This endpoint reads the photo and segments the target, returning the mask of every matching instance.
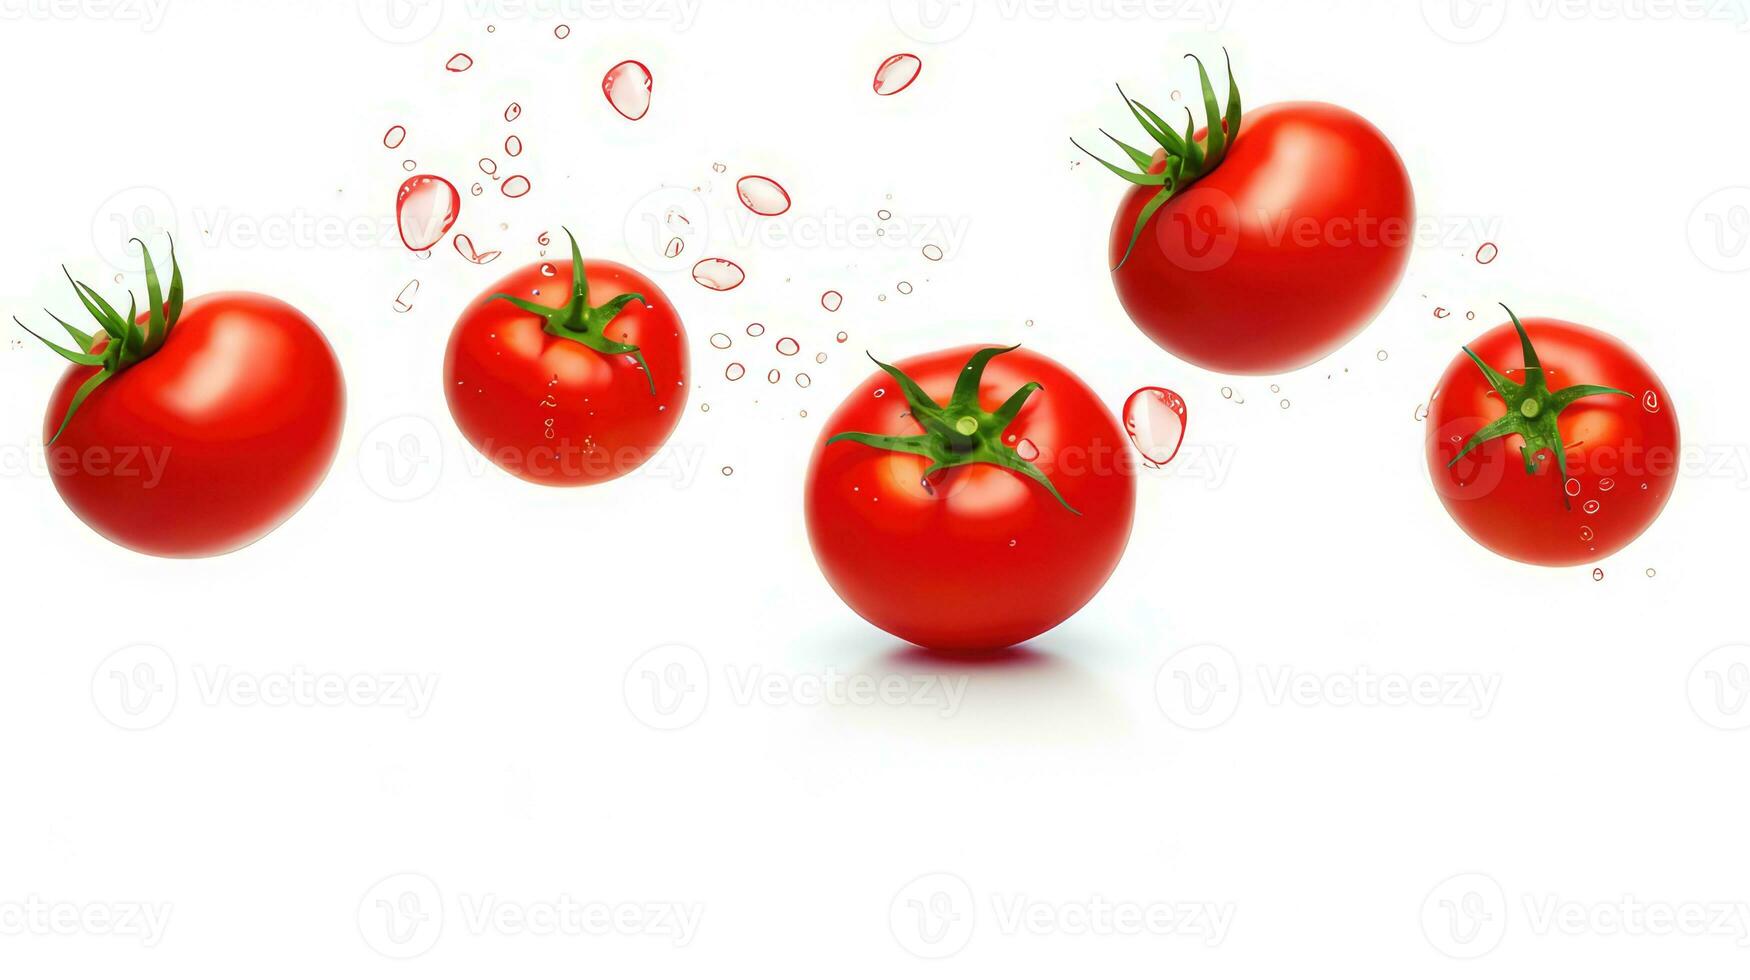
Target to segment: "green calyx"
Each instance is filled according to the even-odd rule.
[[[940,405],[899,368],[870,358],[897,382],[909,405],[912,417],[926,430],[920,435],[898,436],[856,432],[838,433],[827,440],[827,445],[846,440],[879,449],[922,456],[933,464],[922,474],[926,483],[933,474],[950,467],[979,463],[994,465],[1019,473],[1040,484],[1071,513],[1081,514],[1059,494],[1047,475],[1003,442],[1004,433],[1032,394],[1043,386],[1031,381],[1016,391],[994,412],[983,411],[978,399],[983,372],[994,357],[1015,350],[1018,346],[982,348],[971,357],[961,372],[947,406]]]
[[[1551,392],[1539,360],[1528,334],[1513,311],[1504,305],[1521,340],[1525,378],[1524,383],[1515,383],[1480,358],[1468,347],[1463,348],[1502,399],[1506,408],[1505,415],[1474,433],[1448,465],[1450,469],[1480,444],[1515,433],[1522,438],[1521,452],[1526,472],[1535,474],[1537,462],[1547,454],[1555,459],[1564,486],[1560,494],[1565,508],[1572,508],[1565,487],[1567,476],[1565,450],[1558,424],[1561,413],[1581,399],[1598,395],[1633,397],[1629,392],[1601,385],[1579,384]]]
[[[130,290],[130,309],[125,317],[90,286],[74,280],[63,265],[63,271],[86,310],[96,320],[105,340],[101,351],[96,350],[99,338],[79,329],[45,309],[75,342],[77,349],[69,349],[49,341],[14,317],[16,323],[53,351],[75,364],[99,368],[76,391],[64,416],[49,444],[56,442],[80,407],[97,388],[129,367],[159,351],[179,319],[184,299],[184,286],[171,240],[171,277],[167,298],[164,294],[150,253],[142,239],[135,238],[142,251],[148,295],[148,321],[142,330],[135,298]]]
[[[564,229],[571,245],[573,284],[569,300],[562,307],[548,307],[504,293],[494,294],[491,299],[505,301],[544,320],[544,329],[548,334],[574,341],[604,355],[628,355],[634,358],[647,377],[652,395],[656,393],[655,383],[639,347],[611,340],[605,336],[605,329],[627,304],[635,300],[648,308],[649,302],[639,293],[622,293],[599,307],[589,306],[587,275],[578,244],[568,229]]]
[[[1137,168],[1135,172],[1115,165],[1092,153],[1072,139],[1072,144],[1117,175],[1134,184],[1160,188],[1139,213],[1129,244],[1115,269],[1126,262],[1147,223],[1173,195],[1216,168],[1239,135],[1241,122],[1241,97],[1231,69],[1231,60],[1223,49],[1227,64],[1228,96],[1225,114],[1218,106],[1211,80],[1202,62],[1194,55],[1186,55],[1197,64],[1206,119],[1206,134],[1200,142],[1196,137],[1192,111],[1187,107],[1187,122],[1182,135],[1151,109],[1118,89],[1132,115],[1165,155],[1165,168],[1154,174],[1153,155],[1128,144],[1102,129],[1101,133],[1117,145]]]

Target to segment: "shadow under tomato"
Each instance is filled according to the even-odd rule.
[[[1056,664],[1057,658],[1031,644],[1023,644],[1000,649],[953,651],[936,650],[908,644],[901,644],[890,650],[884,659],[892,670],[901,671],[960,669],[970,671],[1018,671],[1050,669]]]

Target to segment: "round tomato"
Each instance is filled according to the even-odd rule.
[[[450,336],[445,357],[444,381],[449,407],[461,432],[478,451],[506,471],[534,483],[558,486],[588,485],[616,478],[641,466],[663,445],[682,415],[686,401],[687,348],[681,321],[671,303],[652,282],[632,269],[609,261],[583,260],[573,238],[571,262],[530,264],[501,280],[465,308]],[[601,306],[590,306],[590,297],[610,297]]]
[[[1649,366],[1619,340],[1589,327],[1552,319],[1514,317],[1476,339],[1447,367],[1430,402],[1426,425],[1426,455],[1431,478],[1449,515],[1476,541],[1503,556],[1534,564],[1562,566],[1600,560],[1626,546],[1654,522],[1672,493],[1679,465],[1679,429],[1667,391]]]
[[[830,585],[851,608],[875,626],[918,646],[947,650],[990,650],[1018,644],[1063,622],[1093,597],[1115,569],[1128,541],[1135,501],[1134,464],[1119,425],[1092,391],[1072,372],[1049,358],[1013,348],[967,348],[924,354],[884,368],[853,392],[827,421],[807,474],[805,513],[812,549]]]
[[[1135,185],[1123,198],[1112,227],[1109,260],[1118,297],[1130,318],[1153,341],[1176,356],[1210,370],[1238,374],[1270,374],[1298,369],[1328,355],[1356,336],[1385,306],[1406,267],[1413,239],[1414,203],[1408,173],[1390,142],[1363,117],[1338,106],[1308,102],[1272,104],[1241,117],[1238,91],[1229,72],[1229,102],[1224,117],[1200,63],[1208,127],[1181,135],[1143,104],[1126,99],[1131,112],[1162,148],[1151,154],[1118,142],[1137,169],[1128,170],[1100,161]]]
[[[111,541],[140,552],[167,557],[203,557],[232,551],[259,539],[296,512],[321,483],[336,456],[344,417],[344,382],[335,354],[316,326],[296,309],[272,297],[247,293],[214,294],[183,302],[181,277],[172,253],[172,281],[166,302],[148,254],[146,258],[149,307],[146,314],[121,316],[88,286],[74,284],[81,300],[104,330],[94,338],[63,322],[79,350],[49,345],[75,362],[54,388],[45,419],[46,458],[57,491],[79,519]]]

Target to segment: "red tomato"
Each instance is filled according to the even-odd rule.
[[[504,278],[466,308],[453,329],[445,356],[445,390],[453,418],[468,441],[497,466],[530,482],[558,486],[588,485],[613,479],[639,467],[661,448],[679,420],[686,403],[687,348],[682,325],[673,306],[654,283],[632,269],[609,261],[583,261],[573,238],[573,261],[530,265]],[[608,300],[600,306],[589,306],[591,296]]]
[[[1112,228],[1109,260],[1118,297],[1133,322],[1156,343],[1176,356],[1210,370],[1238,374],[1272,374],[1300,368],[1327,356],[1357,335],[1383,309],[1405,269],[1413,242],[1414,200],[1406,169],[1389,141],[1363,117],[1334,105],[1307,102],[1272,104],[1241,117],[1230,70],[1230,101],[1225,117],[1217,111],[1206,73],[1202,75],[1209,126],[1192,135],[1192,146],[1140,103],[1129,103],[1133,113],[1163,147],[1152,155],[1120,143],[1137,170],[1106,166],[1137,184],[1123,197]]]
[[[1096,594],[1122,557],[1130,531],[1135,501],[1134,463],[1116,420],[1077,375],[1047,357],[1015,349],[965,347],[913,357],[868,379],[828,418],[807,475],[804,510],[812,548],[822,571],[838,595],[868,622],[915,645],[947,650],[988,650],[1018,644],[1063,622]]]
[[[1617,339],[1588,327],[1553,319],[1524,319],[1522,335],[1510,321],[1482,335],[1447,367],[1432,398],[1426,423],[1426,456],[1432,480],[1449,514],[1477,542],[1503,556],[1534,564],[1562,566],[1600,560],[1624,547],[1650,526],[1668,501],[1677,476],[1680,444],[1677,420],[1665,387],[1647,364]]]
[[[250,293],[213,294],[182,303],[180,272],[174,270],[167,312],[148,256],[149,313],[136,317],[117,317],[86,287],[76,287],[106,332],[91,340],[72,330],[81,355],[53,390],[45,420],[46,456],[56,489],[77,516],[104,537],[138,552],[167,557],[203,557],[236,550],[262,537],[297,511],[322,481],[336,456],[344,419],[344,382],[335,354],[316,326],[296,309],[274,298]],[[138,349],[113,337],[135,324]],[[80,399],[79,395],[100,373],[105,376]]]

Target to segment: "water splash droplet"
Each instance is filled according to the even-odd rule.
[[[737,194],[742,204],[753,213],[764,216],[775,216],[785,213],[791,206],[791,198],[785,189],[773,179],[760,175],[749,175],[738,179],[736,187]]]
[[[701,260],[692,267],[692,276],[697,283],[715,291],[728,291],[740,286],[745,280],[745,274],[741,267],[734,262],[721,258],[707,258]]]
[[[891,56],[884,60],[876,71],[873,80],[873,89],[878,96],[891,96],[904,90],[914,82],[921,71],[922,63],[918,56],[908,53],[899,53]]]
[[[654,80],[648,68],[637,60],[626,60],[614,66],[603,77],[602,86],[605,97],[614,110],[628,120],[636,121],[642,119],[650,108]]]
[[[460,198],[454,186],[442,177],[425,174],[408,178],[399,188],[396,209],[399,231],[405,246],[415,252],[425,251],[437,243],[453,227],[459,213]]]
[[[1157,466],[1165,465],[1177,455],[1185,434],[1187,418],[1186,406],[1181,396],[1171,390],[1159,387],[1143,387],[1131,394],[1123,406],[1123,419],[1126,431],[1137,450],[1146,460]]]

